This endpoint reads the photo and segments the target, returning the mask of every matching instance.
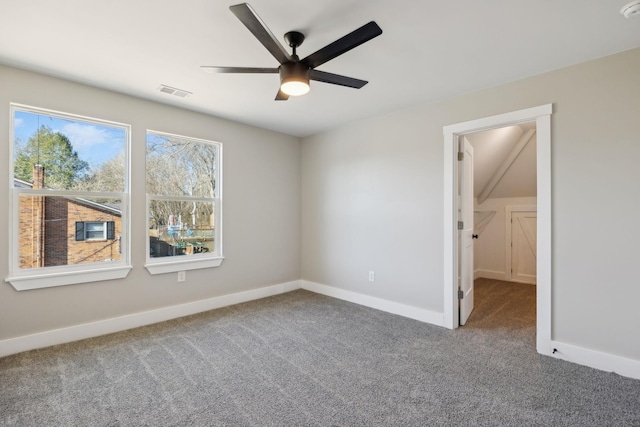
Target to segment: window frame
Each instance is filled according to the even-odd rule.
[[[146,204],[145,214],[146,220],[146,244],[145,267],[152,275],[207,268],[219,267],[224,259],[223,252],[223,211],[222,207],[223,179],[223,144],[220,142],[187,136],[147,129],[145,136],[145,182]],[[214,197],[184,196],[177,196],[157,195],[146,193],[146,143],[148,134],[164,137],[173,138],[216,146],[217,150],[216,169]],[[149,236],[150,224],[149,208],[152,200],[160,200],[181,201],[213,203],[214,225],[214,251],[205,253],[196,253],[185,256],[150,257],[150,240]]]
[[[131,157],[130,153],[131,141],[131,125],[97,118],[16,103],[10,103],[9,148],[8,170],[10,191],[9,206],[9,236],[10,248],[8,252],[9,264],[9,275],[4,279],[19,291],[125,278],[131,269],[130,205],[131,201],[130,190]],[[124,131],[125,169],[123,188],[122,192],[93,192],[47,189],[17,188],[14,183],[15,127],[15,115],[17,111],[35,114],[51,116],[73,121],[117,128]],[[121,259],[112,261],[21,269],[19,264],[20,254],[19,248],[20,238],[19,228],[20,224],[20,196],[33,196],[75,198],[87,198],[98,197],[121,199],[121,221],[122,237],[120,243]]]

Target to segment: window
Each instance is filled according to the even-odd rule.
[[[76,230],[75,237],[76,241],[97,240],[111,240],[115,239],[115,221],[109,221],[107,222],[76,222]]]
[[[184,270],[219,266],[223,259],[222,252],[221,165],[222,147],[221,143],[152,131],[148,131],[146,141],[146,179],[148,238],[146,268],[153,274]]]
[[[10,202],[11,224],[10,276],[7,280],[18,290],[55,286],[125,277],[130,269],[128,250],[128,180],[129,126],[110,122],[20,105],[12,104],[10,171],[14,171],[11,183],[13,197]]]

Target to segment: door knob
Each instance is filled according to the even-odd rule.
[[[478,235],[476,234],[472,234],[472,239],[478,239]]]

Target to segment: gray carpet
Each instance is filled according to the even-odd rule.
[[[531,286],[481,280],[477,285],[477,307],[466,327],[452,331],[304,291],[299,291],[103,337],[0,358],[0,426],[370,426],[502,425],[517,426],[640,426],[640,381],[630,379],[538,355],[535,351],[534,309],[531,303]],[[523,293],[515,309],[510,308],[508,292]]]

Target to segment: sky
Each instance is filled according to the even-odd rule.
[[[47,126],[54,132],[60,132],[68,138],[81,159],[87,161],[93,170],[125,149],[125,131],[120,128],[105,126],[99,124],[70,119],[38,114],[16,110],[14,117],[14,138],[22,143],[26,143],[36,132],[39,126]]]

